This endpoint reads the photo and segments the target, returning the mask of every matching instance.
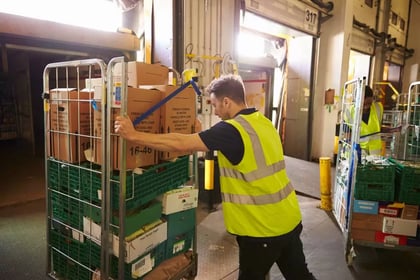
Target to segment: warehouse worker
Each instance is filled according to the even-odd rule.
[[[401,131],[401,127],[391,128],[382,126],[383,112],[383,107],[382,103],[374,101],[374,96],[373,91],[370,87],[366,85],[363,106],[362,119],[361,123],[359,140],[360,148],[368,155],[381,155],[382,149],[381,132],[388,133]],[[351,122],[354,113],[354,109],[350,111],[347,111],[347,115],[346,117],[349,122]]]
[[[236,236],[239,247],[239,280],[264,280],[275,262],[285,278],[298,280],[315,279],[308,269],[300,236],[302,230],[301,215],[296,194],[286,172],[282,146],[279,135],[269,119],[254,108],[248,108],[245,101],[244,83],[238,75],[226,75],[212,81],[207,88],[215,114],[223,120],[207,130],[193,134],[151,134],[136,131],[128,118],[117,117],[115,123],[115,131],[128,141],[165,151],[204,151],[217,150],[221,189],[224,220],[227,231]]]

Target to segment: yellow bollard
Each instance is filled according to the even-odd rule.
[[[328,157],[322,157],[319,159],[320,171],[320,183],[321,201],[320,208],[328,211],[332,210],[331,191],[331,171],[330,173],[331,165],[331,159]]]
[[[213,151],[208,151],[210,152],[207,152],[205,157],[204,174],[204,189],[207,190],[214,190],[214,155]]]

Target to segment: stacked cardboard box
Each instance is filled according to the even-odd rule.
[[[198,190],[191,186],[186,186],[165,193],[147,207],[135,212],[135,216],[132,220],[132,225],[139,225],[136,230],[131,226],[124,236],[125,250],[126,273],[131,277],[129,279],[140,277],[149,272],[163,261],[186,251],[192,248],[192,242],[195,233],[196,217],[195,209],[198,201]],[[83,232],[91,240],[95,242],[97,246],[101,246],[101,228],[99,220],[100,216],[90,217],[86,214],[83,218]],[[118,258],[119,256],[119,237],[114,233],[112,240],[113,255]],[[161,210],[158,214],[155,209]],[[92,215],[92,211],[88,214]]]
[[[81,162],[85,160],[84,150],[90,148],[91,144],[90,137],[92,125],[92,116],[93,112],[90,106],[90,100],[92,96],[92,92],[88,91],[78,91],[74,88],[57,88],[50,91],[50,143],[49,155],[59,160],[71,163]]]
[[[192,87],[187,87],[170,99],[160,107],[160,126],[159,133],[173,133],[190,134],[195,132],[196,101],[196,94]],[[142,88],[153,88],[162,92],[162,100],[166,98],[177,90],[177,87],[168,85],[166,86],[139,86]],[[161,152],[159,154],[159,160],[170,160],[174,158],[188,154],[184,152]]]
[[[416,205],[406,205],[398,203],[387,203],[375,201],[371,201],[355,200],[351,222],[351,238],[355,240],[384,243],[390,245],[410,245],[419,246],[420,242],[418,213],[419,207]],[[408,241],[411,240],[412,244]]]
[[[138,117],[145,113],[151,107],[160,101],[161,97],[160,91],[154,90],[131,88],[129,86],[127,93],[127,116],[133,121]],[[149,147],[138,145],[134,143],[127,142],[126,147],[126,169],[133,169],[137,167],[141,167],[153,165],[157,163],[157,152]],[[102,134],[102,114],[100,110],[95,110],[94,117],[94,135],[96,138],[94,145],[94,162],[100,165],[103,165],[102,146],[102,139],[100,138]],[[158,133],[159,129],[160,110],[156,110],[143,121],[136,125],[136,130],[144,132],[154,133]],[[112,168],[116,170],[120,170],[122,165],[120,161],[121,156],[120,139],[118,135],[112,133],[111,142],[112,163]],[[115,121],[115,117],[120,114],[120,108],[116,107],[112,107],[111,125]],[[113,133],[113,125],[110,126]]]
[[[167,85],[168,83],[169,70],[166,66],[159,64],[149,64],[141,62],[133,61],[127,62],[127,86],[136,88],[140,85]],[[121,75],[122,71],[120,63],[117,63],[114,68],[113,73],[114,81],[121,82]]]
[[[179,88],[168,84],[168,68],[158,64],[147,64],[133,61],[128,63],[127,115],[133,121],[155,105],[156,105]],[[138,124],[135,128],[139,131],[154,133],[163,133],[172,132],[188,134],[195,131],[195,122],[196,94],[192,87],[185,89],[155,110],[152,114]],[[179,152],[158,152],[146,146],[141,146],[127,142],[126,165],[126,169],[133,169],[137,167],[145,167],[155,164],[160,160],[164,161],[188,154]],[[117,64],[114,71],[114,85],[112,95],[112,114],[111,125],[116,115],[120,114],[119,108],[121,107],[121,65]],[[102,113],[96,109],[94,117],[94,135],[97,140],[95,142],[92,160],[98,164],[102,164],[101,137]],[[119,137],[114,134],[112,146],[113,152],[112,165],[113,169],[121,169],[119,142]],[[92,79],[85,83],[95,88],[95,96],[98,96],[97,80]],[[97,102],[97,109],[100,109],[100,103]]]

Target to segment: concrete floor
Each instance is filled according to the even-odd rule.
[[[302,210],[304,227],[302,238],[309,268],[319,280],[376,279],[380,280],[409,279],[420,279],[420,255],[415,252],[406,252],[366,247],[356,247],[356,255],[352,267],[347,266],[344,255],[344,238],[334,221],[330,212],[319,209],[319,173],[318,164],[286,157],[287,171],[297,191],[303,195],[298,196]],[[0,207],[0,279],[50,279],[46,274],[46,254],[47,248],[45,234],[46,229],[45,194],[43,158],[21,156],[14,146],[1,149],[0,145],[3,166],[0,169],[0,184],[1,188]],[[215,205],[214,211],[209,211],[207,204],[200,201],[197,213],[197,251],[199,258],[197,280],[230,280],[237,279],[238,267],[237,259],[238,249],[234,238],[225,232],[220,205]],[[270,274],[270,280],[279,280],[283,278],[277,268],[273,267]]]

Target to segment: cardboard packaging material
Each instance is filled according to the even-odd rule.
[[[407,236],[398,235],[394,234],[387,234],[380,231],[376,231],[378,232],[375,232],[375,241],[381,243],[387,244],[390,245],[407,245]]]
[[[354,202],[353,207],[353,211],[356,213],[376,214],[378,214],[378,211],[379,205],[378,201],[374,201],[360,200],[355,199]]]
[[[167,240],[167,222],[160,220],[158,220],[141,228],[131,236],[125,238],[125,263],[131,263],[157,246]],[[95,223],[90,219],[86,217],[83,217],[83,233],[91,238],[91,240],[100,245],[101,239],[101,226]],[[112,243],[113,253],[117,258],[119,255],[119,237],[115,235],[112,235]]]
[[[396,208],[384,206],[379,206],[379,213],[385,215],[385,216],[394,217],[399,217],[400,213],[401,212],[399,208]]]
[[[170,214],[190,209],[197,207],[198,203],[198,189],[191,186],[176,189],[165,193],[162,197],[162,213],[167,215]]]
[[[163,105],[161,106],[160,133],[167,133],[174,132],[172,133],[190,134],[195,132],[196,108],[196,93],[192,87],[187,87]],[[167,86],[158,86],[142,86],[139,88],[154,88],[160,90],[162,93],[162,100],[178,89],[176,86],[167,85]],[[159,160],[170,160],[180,156],[190,154],[183,152],[159,152]]]
[[[136,88],[140,85],[168,85],[169,68],[165,66],[160,64],[151,64],[140,62],[135,61],[131,61],[127,63],[127,86]],[[121,64],[117,63],[114,68],[113,73],[114,77],[114,81],[121,81]]]
[[[398,218],[388,217],[384,217],[382,231],[384,233],[392,234],[397,235],[410,236],[415,237],[417,233],[417,227],[418,225],[417,220],[409,220]]]
[[[129,87],[127,93],[127,116],[133,121],[144,113],[160,101],[161,97],[160,91],[156,90],[138,89]],[[127,141],[126,146],[126,169],[132,169],[156,164],[158,155],[156,151],[147,146],[139,145]],[[102,140],[100,139],[102,131],[102,113],[97,109],[94,114],[94,134],[96,137],[94,148],[94,159],[96,163],[101,165],[103,160],[102,153]],[[135,128],[139,131],[151,133],[159,133],[160,110],[158,109],[137,125]],[[122,162],[120,162],[121,152],[120,147],[120,137],[115,134],[111,135],[111,147],[113,155],[111,164],[115,170],[120,170],[122,166]],[[116,116],[120,114],[120,108],[112,108],[112,116],[111,125],[115,120]],[[113,124],[111,128],[113,131]]]
[[[362,229],[369,230],[378,231],[382,230],[384,215],[377,214],[377,215],[361,213],[353,213],[352,215],[351,226],[352,224],[352,229]]]
[[[365,229],[360,229],[356,228],[351,230],[351,238],[355,240],[371,241],[371,242],[375,241],[375,233],[377,233],[373,230]]]
[[[355,240],[371,241],[375,241],[375,231],[381,231],[382,227],[383,219],[384,215],[360,213],[355,212],[352,214],[351,227],[351,237]]]
[[[402,218],[404,219],[413,220],[417,220],[419,209],[419,205],[405,205],[402,211]]]
[[[106,90],[105,85],[106,87],[105,82],[103,78],[86,78],[85,81],[86,89],[90,90],[94,92],[93,99],[99,101],[102,99],[103,95],[104,95],[103,90]]]
[[[167,240],[167,222],[160,220],[152,224],[151,223],[149,228],[144,230],[139,230],[137,235],[133,235],[130,239],[126,238],[125,242],[125,262],[130,263],[139,257],[145,254],[149,251],[156,247],[160,244]],[[118,236],[113,235],[113,253],[117,258],[119,255],[119,240]]]
[[[57,88],[50,90],[50,141],[50,148],[49,155],[59,160],[71,163],[81,162],[86,160],[83,150],[90,149],[92,140],[90,136],[92,126],[92,119],[93,111],[90,105],[90,100],[93,95],[91,91],[78,91],[73,88]]]

